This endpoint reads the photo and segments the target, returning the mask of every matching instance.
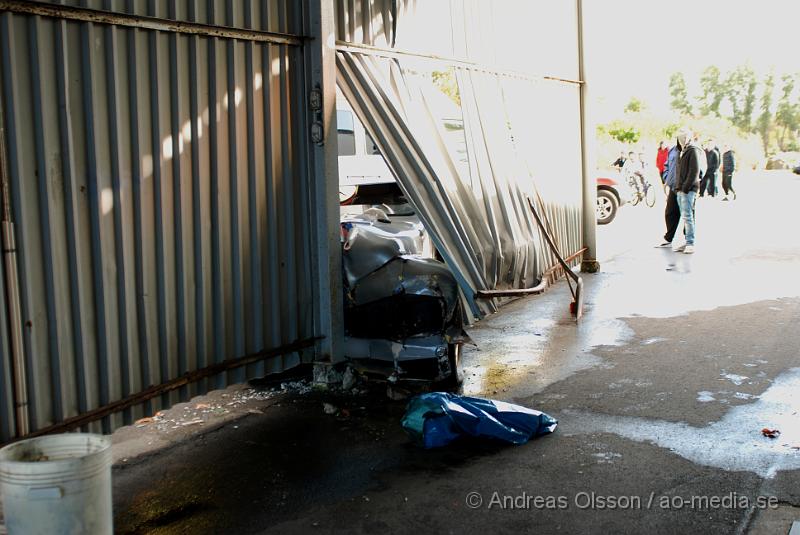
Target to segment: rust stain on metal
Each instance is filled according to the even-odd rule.
[[[28,0],[0,0],[0,11],[86,22],[194,35],[298,46],[302,44],[304,38],[295,35],[246,29],[231,28],[174,20],[170,20],[153,17],[119,13],[115,13],[80,7],[52,4],[45,4]]]

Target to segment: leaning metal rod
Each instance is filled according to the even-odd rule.
[[[537,286],[529,288],[516,288],[492,290],[478,290],[475,294],[475,299],[488,299],[504,297],[521,297],[529,295],[537,295],[545,292],[552,282],[560,277],[560,272],[564,270],[561,265],[554,265],[543,273],[541,281]],[[582,256],[588,249],[585,247],[564,259],[567,263],[571,262]]]
[[[562,257],[559,252],[550,234],[545,227],[531,199],[528,197],[528,203],[535,218],[542,231],[543,234],[547,242],[551,248],[559,262],[569,277],[572,278],[577,284],[579,277],[571,269],[570,267]]]
[[[12,356],[13,400],[14,404],[17,436],[25,436],[29,430],[28,399],[26,381],[26,369],[22,333],[22,323],[19,291],[13,218],[10,203],[10,187],[7,167],[3,106],[0,104],[0,227],[0,243],[5,269],[5,281],[0,281],[0,285],[5,283],[7,298],[7,308],[9,319],[10,341],[10,348]]]
[[[572,272],[570,267],[560,254],[551,236],[544,226],[536,209],[532,200],[528,197],[528,204],[546,240],[563,268],[566,275],[568,275],[567,281],[574,300],[570,306],[570,310],[576,316],[576,321],[580,321],[583,311],[583,281],[579,276]],[[575,283],[575,289],[569,282],[570,277]]]

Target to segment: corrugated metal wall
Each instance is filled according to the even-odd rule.
[[[7,310],[5,305],[7,301],[5,289],[5,269],[4,262],[0,261],[0,442],[14,435],[15,421],[13,415],[13,406],[11,364],[8,325]]]
[[[304,124],[303,54],[301,41],[279,44],[264,37],[219,37],[140,26],[131,20],[107,24],[60,17],[0,12],[0,71],[10,195],[15,224],[31,431],[41,429],[207,365],[314,337],[311,300],[314,284],[309,222],[309,176]],[[111,12],[300,36],[303,29],[299,1],[94,0],[66,4]],[[295,352],[202,381],[102,420],[104,431],[189,396],[293,365],[302,357]],[[5,305],[0,312],[0,443],[15,435]]]

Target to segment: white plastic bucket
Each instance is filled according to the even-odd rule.
[[[111,438],[92,434],[60,434],[29,439],[14,443],[0,449],[0,486],[6,527],[9,535],[62,534],[74,534],[111,535],[113,530],[111,471]]]

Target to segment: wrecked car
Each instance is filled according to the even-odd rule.
[[[345,353],[353,366],[363,373],[382,375],[392,381],[459,381],[460,350],[467,337],[463,329],[463,315],[458,285],[449,268],[436,257],[428,236],[414,211],[404,198],[396,183],[359,186],[358,191],[344,203],[351,207],[349,214],[345,209],[341,220],[344,293]]]

